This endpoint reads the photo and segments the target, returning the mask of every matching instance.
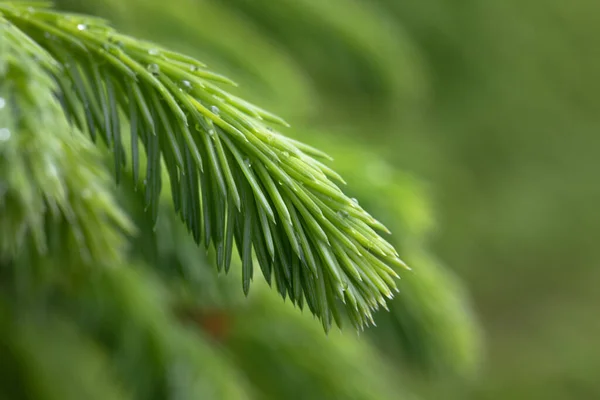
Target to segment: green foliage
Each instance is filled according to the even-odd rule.
[[[10,398],[61,399],[78,399],[94,396],[101,398],[150,398],[171,398],[174,390],[185,398],[204,397],[242,399],[246,397],[240,383],[230,386],[222,359],[214,358],[215,351],[194,333],[178,325],[165,307],[169,304],[160,296],[161,288],[136,271],[123,266],[125,233],[134,234],[133,226],[110,194],[109,177],[98,148],[90,144],[85,136],[71,130],[58,104],[52,96],[55,87],[41,67],[54,67],[50,58],[46,64],[32,58],[45,54],[37,47],[25,46],[27,38],[11,25],[1,24],[2,32],[0,67],[3,122],[3,140],[0,147],[2,194],[0,205],[2,231],[0,245],[0,270],[2,330],[0,339],[4,361],[14,359],[16,381],[3,383],[1,390]],[[162,369],[177,367],[189,374],[183,382],[167,382],[170,372]],[[126,384],[113,378],[118,375],[132,378]]]
[[[164,47],[119,34],[103,20],[76,14],[58,13],[36,2],[0,2],[3,11],[0,59],[20,75],[0,75],[1,126],[7,121],[9,140],[0,142],[0,225],[7,223],[0,237],[0,307],[0,325],[0,358],[16,367],[1,370],[0,398],[246,399],[261,398],[405,399],[408,376],[402,366],[468,373],[477,359],[479,338],[462,286],[428,254],[425,238],[433,222],[422,188],[350,138],[300,134],[336,156],[336,170],[349,180],[348,197],[338,189],[339,175],[325,165],[325,154],[271,130],[281,120],[245,102],[217,85],[231,82],[191,58],[166,49],[184,50],[241,79],[250,95],[297,119],[309,108],[320,118],[331,119],[346,103],[360,111],[343,120],[367,122],[366,135],[383,135],[387,117],[410,115],[409,103],[422,93],[422,76],[401,28],[374,3],[350,0],[321,4],[316,0],[269,2],[173,0],[167,8],[161,1],[141,0],[56,1],[61,7],[111,17],[125,31],[169,44]],[[316,313],[327,328],[345,299],[351,322],[361,327],[396,285],[402,294],[386,304],[391,312],[373,316],[379,326],[358,337],[349,331],[325,335],[309,314]],[[362,207],[390,226],[395,234],[390,240],[416,268],[397,283],[383,253],[398,257],[371,228],[382,228]],[[313,312],[303,314],[260,282],[245,299],[236,279],[242,278],[246,291],[251,277],[249,260],[255,262],[285,297]],[[230,254],[231,274],[222,274],[227,253],[235,245],[242,254]],[[38,197],[24,219],[24,196],[32,192]],[[110,169],[121,184],[114,191],[105,170]],[[233,233],[233,243],[225,247],[227,232]],[[306,35],[306,26],[315,26],[315,35]],[[15,109],[13,99],[29,99]],[[37,110],[23,119],[21,109]],[[60,185],[52,186],[55,167]],[[193,241],[204,241],[208,254]]]
[[[2,216],[0,223],[0,259],[14,262],[29,257],[22,272],[35,266],[41,257],[56,251],[72,265],[79,263],[109,265],[119,260],[123,234],[133,231],[132,224],[115,203],[111,195],[103,162],[96,148],[73,133],[53,96],[54,84],[44,70],[58,68],[53,59],[12,25],[2,21],[0,25],[1,36],[0,49],[2,53],[0,60],[0,114],[2,121],[0,148],[0,212]],[[70,247],[79,249],[75,252],[64,251]],[[73,165],[79,166],[73,171]]]
[[[21,314],[20,318],[2,319],[3,333],[2,342],[6,350],[10,349],[8,354],[0,350],[3,362],[3,375],[7,375],[14,380],[0,384],[0,397],[8,399],[21,399],[74,400],[83,398],[124,400],[129,398],[124,389],[117,384],[108,362],[101,349],[78,331],[72,324],[54,317],[44,317]],[[52,344],[48,343],[47,337],[52,337]],[[13,371],[7,370],[10,362]]]
[[[409,174],[398,171],[387,161],[379,159],[361,144],[344,136],[331,138],[317,131],[308,136],[314,143],[336,155],[337,169],[348,178],[351,194],[361,199],[363,206],[378,211],[377,217],[387,221],[394,233],[391,242],[404,253],[411,265],[419,266],[414,271],[404,274],[398,284],[400,294],[388,303],[389,312],[378,313],[375,317],[376,327],[367,331],[369,335],[387,358],[393,360],[404,359],[415,370],[435,376],[448,375],[472,377],[480,363],[481,349],[481,334],[465,289],[456,276],[446,268],[427,251],[434,224],[433,212],[426,187]]]
[[[596,239],[600,232],[598,204],[600,186],[595,184],[600,123],[597,110],[600,66],[596,51],[600,12],[598,1],[510,0],[497,2],[430,0],[337,0],[334,17],[310,12],[311,1],[294,2],[300,17],[280,23],[272,8],[283,8],[287,2],[250,2],[242,7],[240,0],[100,0],[57,0],[58,6],[109,17],[122,30],[197,56],[215,69],[236,78],[244,90],[244,95],[287,117],[296,128],[298,137],[320,147],[318,140],[327,135],[333,144],[324,148],[336,158],[336,169],[349,182],[349,193],[394,232],[391,241],[415,270],[398,283],[401,292],[389,306],[409,299],[404,285],[421,277],[429,267],[414,263],[412,251],[416,220],[399,229],[394,220],[423,209],[406,188],[386,214],[369,196],[379,196],[371,184],[385,168],[374,168],[364,183],[348,174],[363,169],[359,162],[341,168],[344,147],[336,152],[336,141],[342,137],[361,138],[359,146],[374,150],[376,160],[384,158],[396,169],[409,170],[429,184],[437,221],[434,239],[425,246],[448,264],[429,269],[434,273],[454,268],[474,293],[478,310],[483,316],[490,358],[475,393],[449,390],[436,391],[431,380],[425,385],[431,399],[563,399],[600,397],[596,376],[600,347],[595,344],[600,333],[595,316],[599,301]],[[332,37],[340,33],[323,22],[341,16],[354,32],[370,27],[363,20],[389,21],[393,28],[378,26],[389,42],[408,42],[417,53],[419,65],[413,53],[391,52],[395,57],[379,57],[374,67],[352,41]],[[429,91],[419,93],[427,103],[400,107],[388,101],[394,96],[403,99],[402,89],[364,84],[393,81],[380,75],[388,70],[396,75],[394,81],[421,91],[424,83]],[[425,79],[416,81],[401,65],[419,71]],[[384,331],[384,312],[377,314],[377,334]],[[245,11],[256,3],[269,8],[265,13]],[[320,128],[315,136],[306,137],[305,126]],[[393,109],[391,118],[384,118],[374,111]],[[406,121],[419,114],[425,117],[422,121]],[[315,114],[304,113],[307,101]],[[369,41],[370,53],[379,45]],[[319,35],[310,34],[317,24]],[[446,308],[440,303],[433,311]],[[361,12],[352,12],[358,3]]]
[[[69,119],[81,130],[87,130],[94,142],[99,136],[114,155],[116,180],[120,181],[125,160],[131,159],[134,182],[140,181],[140,142],[145,150],[146,170],[142,185],[145,189],[147,207],[156,222],[163,178],[162,167],[166,168],[174,206],[196,241],[217,249],[217,268],[229,271],[234,241],[242,261],[243,290],[247,294],[254,274],[253,251],[266,281],[274,280],[279,292],[301,307],[306,304],[314,314],[320,316],[326,331],[334,320],[341,326],[340,301],[344,303],[351,321],[358,328],[372,319],[371,313],[392,296],[397,274],[390,265],[404,267],[396,252],[374,229],[387,230],[340,190],[332,180],[343,182],[339,175],[314,157],[327,157],[311,147],[284,137],[267,126],[268,122],[285,124],[281,119],[220,89],[215,83],[232,83],[228,79],[207,70],[203,64],[191,58],[115,32],[101,19],[61,13],[28,4],[2,3],[0,11],[9,22],[9,28],[27,36],[33,55],[45,60],[50,74],[57,82],[59,98]],[[128,135],[121,131],[120,118],[124,115],[130,126],[131,155],[127,155],[122,142]]]
[[[272,293],[261,291],[249,300],[249,304],[238,308],[233,314],[232,333],[227,343],[228,348],[236,359],[248,372],[248,377],[258,389],[262,399],[309,399],[318,398],[358,400],[363,399],[412,399],[393,378],[393,371],[390,366],[380,361],[377,353],[369,342],[354,335],[345,335],[338,331],[325,336],[308,315],[303,315],[279,302],[274,299]]]
[[[168,7],[162,7],[157,1],[135,0],[103,0],[85,3],[78,0],[60,0],[55,3],[64,9],[89,13],[105,17],[134,35],[159,41],[169,48],[175,49],[200,58],[216,70],[227,72],[243,83],[245,98],[256,99],[281,113],[294,117],[317,111],[319,106],[319,98],[309,76],[296,62],[296,54],[290,54],[271,40],[266,40],[263,32],[244,16],[233,10],[223,1],[201,1],[173,0]],[[232,30],[236,32],[235,36],[224,34]],[[238,35],[244,39],[238,41]],[[207,20],[206,15],[213,16]],[[197,24],[201,18],[203,23]]]

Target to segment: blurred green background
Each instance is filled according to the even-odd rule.
[[[358,172],[346,171],[350,188],[374,188],[382,180],[388,188],[397,179],[416,179],[431,201],[436,226],[422,232],[429,250],[464,281],[485,334],[484,360],[467,384],[429,379],[414,389],[424,399],[600,399],[600,321],[597,317],[600,303],[600,255],[594,242],[600,238],[600,186],[598,182],[600,143],[600,46],[600,3],[595,0],[508,0],[491,2],[466,0],[110,0],[95,1],[61,0],[58,5],[109,17],[120,29],[194,55],[241,84],[237,93],[285,117],[294,127],[287,133],[326,150],[336,158],[335,169],[351,163]],[[411,193],[382,192],[389,209],[411,197]],[[404,220],[419,219],[418,208]],[[397,226],[393,233],[402,239],[402,226]],[[381,212],[370,207],[375,215],[388,222]],[[390,172],[388,165],[405,173]],[[412,262],[416,275],[420,264]],[[374,156],[361,157],[363,151]]]

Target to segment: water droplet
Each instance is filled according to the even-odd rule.
[[[284,151],[283,153],[282,151],[282,155],[287,158],[291,157],[290,156],[290,153],[288,151]]]
[[[218,115],[219,115],[220,111],[220,109],[216,106],[212,105],[214,106],[211,106],[211,110],[213,114]]]
[[[87,29],[88,28],[86,24],[79,24],[78,23],[77,28],[79,31],[83,31]]]
[[[6,141],[10,139],[11,135],[11,133],[9,129],[7,128],[1,128],[0,131],[0,141]]]
[[[156,56],[160,54],[159,50],[153,48],[148,50],[148,54],[153,55],[151,56]]]
[[[6,103],[7,102],[3,99],[5,98],[0,97],[0,109],[3,109],[5,107]]]
[[[351,200],[352,202],[355,206],[359,206],[359,202],[357,198],[352,198]]]
[[[209,129],[208,132],[209,136],[214,137],[216,133],[217,132],[213,129]]]
[[[191,82],[187,80],[182,80],[181,84],[183,88],[186,92],[190,92],[193,88],[193,86]]]
[[[45,38],[50,40],[54,38],[53,35],[52,35],[48,32],[44,32],[44,36]]]
[[[48,162],[47,170],[50,177],[56,178],[59,174],[58,175],[58,170],[56,166],[53,162]]]
[[[156,76],[159,75],[160,71],[160,67],[156,64],[150,64],[147,66],[147,70],[151,73]]]
[[[348,212],[344,210],[341,210],[337,212],[337,215],[342,218],[347,218],[349,217],[349,213]]]
[[[252,163],[247,157],[244,161],[244,164],[249,168],[253,167],[252,166]]]
[[[190,65],[190,70],[191,72],[195,72],[198,71],[198,67],[193,65],[191,67]]]
[[[267,126],[266,129],[271,132],[273,131],[273,128],[269,126]]]

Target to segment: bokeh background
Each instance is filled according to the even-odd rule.
[[[501,1],[393,0],[59,0],[59,6],[109,17],[119,29],[191,54],[240,83],[239,94],[285,117],[294,127],[284,132],[326,150],[337,159],[332,165],[348,177],[350,192],[373,193],[370,210],[384,221],[399,221],[392,229],[409,253],[416,275],[420,273],[419,259],[428,258],[422,265],[439,264],[463,284],[484,334],[481,354],[478,339],[463,345],[465,362],[475,370],[466,378],[401,376],[421,399],[600,399],[600,302],[599,205],[600,101],[600,2],[593,0],[505,0]],[[437,297],[439,289],[434,285],[421,296]],[[268,349],[255,349],[257,358],[268,358]],[[378,343],[393,343],[382,335]],[[408,287],[405,298],[414,298]]]

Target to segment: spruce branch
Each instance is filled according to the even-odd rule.
[[[113,152],[116,181],[120,182],[125,165],[129,162],[135,182],[145,190],[146,202],[152,217],[156,221],[165,170],[175,209],[197,243],[216,248],[218,269],[229,271],[234,243],[241,259],[243,290],[248,293],[254,270],[254,256],[267,282],[274,280],[280,294],[302,308],[305,303],[328,330],[333,319],[339,326],[342,322],[340,301],[344,303],[349,319],[358,328],[373,320],[370,312],[385,304],[385,297],[392,298],[398,276],[394,267],[405,267],[393,247],[376,232],[388,230],[342,192],[336,183],[344,183],[343,179],[323,162],[330,157],[315,148],[288,138],[273,130],[269,124],[288,126],[282,119],[221,89],[219,84],[235,84],[227,78],[213,72],[195,59],[117,32],[103,19],[55,11],[45,2],[0,2],[0,22],[21,33],[17,40],[2,30],[3,40],[14,40],[31,51],[58,87],[56,94],[68,119],[97,142],[98,138]]]

